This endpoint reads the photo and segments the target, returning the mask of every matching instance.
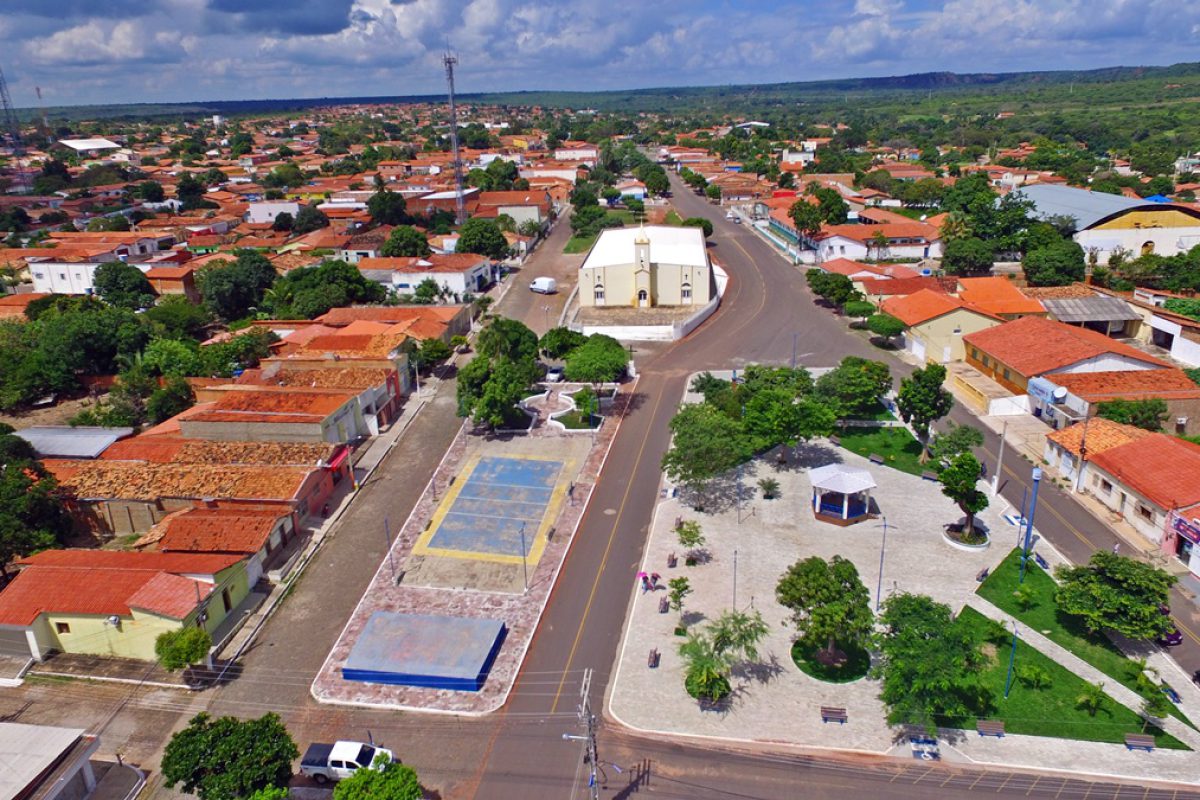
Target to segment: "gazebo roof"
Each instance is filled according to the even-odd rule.
[[[836,463],[810,469],[809,474],[814,489],[851,494],[871,489],[876,487],[876,483],[868,470]]]

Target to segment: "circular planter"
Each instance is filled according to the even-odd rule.
[[[991,544],[990,535],[986,532],[976,528],[976,535],[982,535],[983,539],[982,543],[967,543],[960,541],[950,532],[948,528],[943,528],[942,537],[945,542],[954,548],[968,552],[978,552],[987,549]]]
[[[871,659],[870,653],[864,648],[856,646],[841,646],[848,660],[839,668],[823,664],[816,659],[816,650],[806,648],[802,642],[798,640],[793,644],[791,651],[792,660],[803,673],[819,681],[838,684],[855,682],[864,678],[870,669]]]

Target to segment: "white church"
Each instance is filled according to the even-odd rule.
[[[704,233],[701,228],[656,225],[603,230],[579,269],[579,304],[584,307],[618,307],[635,308],[705,306],[715,295],[713,267],[708,255]]]

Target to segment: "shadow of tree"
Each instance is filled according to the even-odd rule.
[[[779,676],[785,671],[785,667],[774,654],[770,655],[755,662],[748,662],[740,664],[733,669],[733,675],[739,678],[761,684],[767,684]]]
[[[680,623],[684,626],[689,628],[707,619],[706,615],[704,613],[696,611],[688,611],[681,614]]]

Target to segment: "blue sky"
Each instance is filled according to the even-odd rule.
[[[448,41],[458,53],[460,92],[535,89],[600,89],[788,81],[940,71],[983,72],[1161,64],[1200,59],[1200,3],[1159,0],[835,0],[794,2],[761,0],[263,0],[0,0],[0,57],[16,106],[34,105],[34,86],[41,86],[48,104],[413,94],[443,91],[440,54]]]

